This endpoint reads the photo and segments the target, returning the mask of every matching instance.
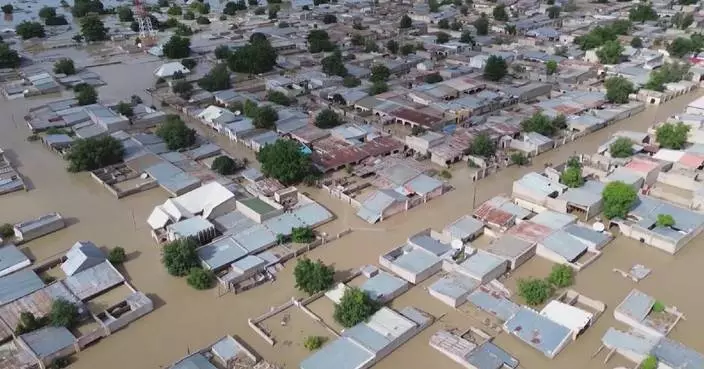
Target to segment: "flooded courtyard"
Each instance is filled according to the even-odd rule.
[[[66,163],[39,144],[25,141],[30,132],[22,120],[28,107],[46,102],[46,100],[0,101],[0,144],[28,184],[30,191],[0,196],[0,223],[13,223],[53,211],[59,212],[70,221],[66,229],[22,245],[22,249],[37,262],[64,252],[79,240],[90,240],[103,247],[121,246],[127,251],[128,259],[123,268],[126,278],[155,301],[155,311],[119,332],[78,354],[73,369],[161,368],[227,334],[239,336],[264,358],[288,368],[296,368],[305,353],[301,343],[307,335],[328,335],[299,310],[291,310],[290,325],[283,327],[277,319],[265,322],[273,333],[283,336],[288,345],[269,346],[248,327],[247,320],[287,301],[295,294],[292,262],[287,263],[274,281],[238,295],[228,294],[219,297],[216,290],[201,292],[192,289],[182,280],[169,276],[160,263],[160,251],[151,238],[146,220],[153,207],[168,198],[165,192],[156,188],[118,201],[85,173],[72,174],[65,171]],[[704,316],[698,313],[704,306],[704,297],[691,292],[699,290],[698,282],[704,272],[697,272],[704,257],[704,243],[699,236],[674,257],[629,239],[619,237],[607,246],[599,259],[577,275],[573,289],[590,297],[605,302],[608,308],[594,326],[551,361],[507,333],[499,333],[485,324],[485,317],[463,306],[456,311],[433,298],[425,290],[430,280],[415,287],[392,302],[394,308],[414,306],[435,316],[438,321],[375,366],[380,369],[443,367],[460,368],[428,345],[428,338],[439,329],[477,327],[497,335],[496,343],[520,359],[521,367],[532,369],[583,369],[612,368],[629,363],[617,356],[604,366],[605,352],[592,358],[605,331],[612,326],[624,328],[613,319],[613,308],[635,287],[669,305],[677,306],[687,319],[675,327],[669,337],[702,352],[704,345],[700,332],[704,326]],[[315,189],[304,189],[336,215],[337,219],[321,228],[330,235],[352,227],[353,233],[311,251],[308,256],[334,265],[337,270],[346,271],[367,264],[376,264],[380,254],[404,242],[408,236],[428,227],[438,230],[471,210],[476,197],[478,203],[500,193],[510,193],[512,181],[529,171],[541,169],[546,162],[559,163],[575,153],[591,153],[615,131],[625,129],[643,131],[657,121],[679,112],[700,93],[687,95],[613,125],[536,158],[532,167],[511,167],[478,182],[475,188],[470,178],[470,168],[457,166],[450,181],[454,191],[373,226],[356,217],[352,207]],[[159,65],[150,59],[135,58],[132,62],[93,68],[108,84],[98,90],[103,99],[123,99],[137,93],[150,103],[144,89],[153,83],[152,71]],[[505,283],[512,291],[518,278],[548,275],[552,264],[536,256],[512,274]],[[637,284],[613,272],[614,267],[627,270],[634,264],[642,264],[654,270],[651,275]],[[218,143],[237,157],[253,157],[250,151],[220,138]],[[318,314],[332,314],[332,309],[327,300],[310,306]]]

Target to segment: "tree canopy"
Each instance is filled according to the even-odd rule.
[[[569,286],[574,283],[574,270],[570,266],[562,264],[555,264],[552,268],[551,272],[546,280],[554,286],[560,288],[564,288]]]
[[[230,158],[229,156],[221,155],[214,159],[210,168],[221,175],[232,175],[237,171],[245,167],[245,163],[242,161]]]
[[[162,248],[162,262],[170,275],[182,277],[187,275],[194,268],[198,268],[200,265],[198,256],[196,251],[197,241],[192,238],[188,237],[175,240],[166,244]]]
[[[449,42],[450,38],[450,35],[444,32],[437,32],[436,34],[436,38],[435,42],[438,44],[443,44]]]
[[[682,149],[687,142],[688,134],[691,127],[681,122],[675,123],[666,123],[659,126],[656,130],[656,140],[660,145],[661,147],[669,149],[678,150]]]
[[[649,355],[641,362],[640,367],[642,369],[657,369],[659,365],[659,363],[657,357],[651,354],[652,355]]]
[[[690,38],[678,37],[670,43],[667,47],[667,51],[674,57],[681,58],[691,53],[700,51],[704,45],[704,41],[703,37],[699,34],[693,34]]]
[[[297,243],[308,243],[314,241],[316,237],[314,232],[312,228],[308,226],[304,226],[302,227],[293,227],[292,230],[291,241]]]
[[[568,187],[573,188],[577,188],[582,186],[586,182],[582,175],[582,171],[580,166],[568,166],[561,174],[560,178],[560,182]]]
[[[211,92],[224,90],[229,89],[231,85],[230,80],[230,72],[225,64],[217,64],[205,75],[198,81],[198,85],[205,90]]]
[[[587,50],[599,47],[610,41],[615,41],[619,35],[627,35],[629,32],[632,26],[631,22],[627,20],[618,20],[608,26],[598,26],[594,28],[587,34],[583,36],[576,37],[574,41],[575,44],[580,46],[581,50]]]
[[[600,49],[597,50],[596,54],[602,64],[617,64],[620,62],[622,54],[624,50],[623,46],[617,41],[606,41]]]
[[[117,113],[122,115],[126,117],[132,117],[134,114],[133,106],[128,103],[121,101],[115,106],[115,110]]]
[[[477,34],[483,36],[488,35],[489,29],[489,21],[485,14],[482,14],[478,19],[474,21],[473,26],[475,27]]]
[[[507,64],[504,59],[498,56],[491,55],[487,60],[483,73],[483,77],[491,81],[498,81],[502,78],[507,74]]]
[[[265,129],[272,129],[276,127],[276,122],[278,119],[278,113],[273,107],[269,106],[263,106],[265,107],[258,108],[255,115],[253,120],[253,124],[256,128]]]
[[[401,18],[400,22],[399,23],[399,27],[402,29],[410,28],[412,25],[412,20],[409,16],[404,14]]]
[[[20,314],[19,321],[16,326],[14,332],[17,336],[31,332],[39,329],[45,326],[49,323],[48,317],[41,317],[37,318],[34,314],[28,311],[22,311]]]
[[[226,3],[223,9],[223,14],[228,15],[235,15],[237,11],[240,11],[248,9],[244,0],[240,0],[236,2],[230,1]]]
[[[73,327],[78,323],[79,313],[78,307],[74,304],[63,298],[58,298],[52,302],[51,309],[49,315],[49,320],[52,326],[71,328]]]
[[[111,264],[115,265],[119,265],[123,264],[126,260],[126,253],[124,248],[118,246],[111,249],[108,254],[107,258],[110,262]]]
[[[94,138],[75,140],[65,158],[69,161],[68,171],[74,172],[94,170],[121,162],[124,154],[124,147],[119,141],[111,136]]]
[[[389,88],[386,82],[382,81],[377,81],[372,84],[372,85],[368,91],[370,95],[377,95],[388,91]]]
[[[343,77],[347,75],[347,69],[345,68],[341,53],[339,50],[335,50],[334,52],[321,60],[322,70],[325,73],[332,76],[334,75]]]
[[[108,30],[100,19],[97,15],[88,15],[80,20],[81,32],[84,39],[89,42],[94,41],[100,41],[107,40],[108,36]]]
[[[547,9],[547,13],[550,19],[554,19],[559,18],[561,11],[561,7],[559,6],[552,6]]]
[[[325,51],[327,52],[332,51],[336,46],[330,41],[328,33],[326,31],[318,29],[313,29],[308,33],[307,40],[310,53],[317,53]]]
[[[607,90],[606,96],[608,101],[619,104],[626,104],[629,100],[629,95],[635,91],[632,83],[628,79],[618,76],[614,76],[616,77],[611,77],[605,80],[604,84]]]
[[[644,86],[644,88],[663,92],[665,88],[666,83],[678,82],[686,78],[689,71],[690,64],[686,63],[664,63],[661,67],[651,71],[648,82]]]
[[[366,320],[378,310],[380,306],[377,302],[372,299],[368,294],[357,287],[351,287],[345,291],[339,303],[335,306],[333,315],[335,320],[345,328],[349,328],[357,324]]]
[[[262,40],[250,40],[250,43],[232,53],[228,60],[228,67],[234,72],[241,73],[258,74],[268,72],[272,70],[276,64],[277,55],[276,51],[271,45],[267,39]]]
[[[519,279],[518,286],[519,295],[525,300],[528,305],[535,306],[542,304],[552,296],[554,291],[552,285],[548,282],[544,280],[535,278],[529,278],[525,279]]]
[[[557,62],[554,60],[550,60],[545,63],[546,68],[546,74],[548,75],[552,75],[557,72],[558,66]]]
[[[637,199],[637,194],[635,189],[621,181],[615,181],[607,184],[602,193],[604,214],[608,219],[617,218],[625,218],[627,214]]]
[[[268,90],[266,97],[267,101],[269,101],[276,104],[284,106],[288,106],[295,102],[295,99],[292,99],[287,96],[283,93],[279,91],[270,90],[269,92]]]
[[[58,74],[73,75],[76,73],[75,66],[73,60],[68,58],[62,58],[55,62],[53,67],[54,73]]]
[[[78,105],[83,106],[97,103],[98,96],[97,92],[93,86],[83,83],[82,84],[76,85],[74,89],[75,96],[78,102]]]
[[[11,4],[6,4],[1,6],[0,8],[4,14],[12,14],[14,10],[14,6]]]
[[[157,129],[155,133],[159,137],[165,142],[169,150],[177,150],[189,147],[195,144],[196,138],[196,132],[185,124],[178,115],[169,115],[164,123],[161,124]]]
[[[550,137],[554,135],[558,129],[563,128],[560,126],[561,120],[557,118],[553,119],[549,117],[540,113],[535,113],[534,115],[527,119],[521,122],[521,129],[525,132],[535,132],[545,136]]]
[[[257,154],[257,158],[261,164],[261,170],[267,176],[275,178],[285,185],[291,185],[299,182],[306,176],[311,173],[312,167],[310,156],[303,152],[300,146],[296,141],[281,139],[272,144],[264,146]]]
[[[385,66],[381,64],[375,64],[371,69],[371,75],[369,79],[372,82],[385,81],[390,77],[391,73],[389,69]]]
[[[351,75],[347,75],[349,76],[345,76],[342,83],[344,87],[352,88],[355,87],[359,86],[362,82],[357,78]]]
[[[463,32],[462,32],[459,42],[466,44],[469,44],[474,45],[475,43],[474,39],[470,31],[465,31]]]
[[[296,283],[295,287],[298,289],[311,295],[328,289],[333,286],[335,269],[331,266],[326,265],[320,260],[314,262],[306,257],[298,260],[294,270],[294,275]]]
[[[470,145],[468,149],[468,153],[472,155],[481,157],[488,158],[494,155],[496,151],[496,146],[487,133],[479,133],[474,139]]]
[[[656,20],[658,19],[658,15],[656,11],[650,5],[644,4],[639,4],[629,10],[629,19],[634,22],[638,22],[643,23],[647,21]]]
[[[694,18],[693,13],[687,13],[677,12],[671,19],[671,23],[676,27],[683,30],[689,27],[694,22]]]
[[[191,43],[189,38],[173,35],[163,46],[163,52],[165,57],[172,59],[179,59],[188,57],[190,54],[190,45]]]
[[[215,277],[214,273],[210,270],[203,269],[202,267],[195,267],[191,268],[187,276],[187,284],[197,290],[204,290],[208,289],[212,287],[215,281]]]
[[[630,43],[631,47],[636,48],[638,49],[643,47],[643,42],[641,38],[637,36],[632,38]]]
[[[131,22],[134,20],[134,16],[132,11],[130,7],[126,6],[121,6],[117,8],[117,10],[118,18],[120,22]]]
[[[5,43],[0,40],[0,68],[15,68],[19,66],[21,61],[19,55],[16,50],[11,49],[9,45]]]
[[[25,40],[32,38],[41,38],[45,37],[45,30],[43,25],[37,22],[24,21],[17,25],[15,31],[18,36]]]
[[[330,109],[325,109],[320,112],[316,116],[314,124],[319,128],[333,128],[343,123],[341,117],[334,111]]]
[[[57,16],[56,9],[57,8],[46,6],[44,6],[39,10],[38,15],[40,18],[45,20],[49,18],[55,17]]]
[[[624,137],[620,137],[613,142],[609,147],[609,151],[612,157],[619,158],[624,158],[629,157],[633,155],[633,144],[630,139]]]
[[[675,225],[675,221],[673,217],[669,214],[658,214],[657,216],[656,223],[658,227],[671,227]]]
[[[493,9],[492,14],[495,20],[503,22],[508,21],[509,17],[507,12],[506,11],[506,6],[502,4],[497,4]]]
[[[214,50],[214,54],[217,60],[226,60],[232,53],[231,49],[226,45],[220,45]]]
[[[438,73],[433,73],[426,75],[424,78],[424,82],[429,84],[433,84],[438,83],[443,81],[443,77]]]
[[[102,14],[105,12],[103,4],[100,0],[75,0],[73,6],[71,10],[74,17],[83,17],[91,13]]]

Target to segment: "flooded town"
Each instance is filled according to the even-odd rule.
[[[703,299],[697,292],[704,252],[704,126],[704,11],[699,1],[474,0],[366,1],[293,0],[185,1],[19,0],[0,4],[0,293],[0,368],[327,369],[465,368],[474,369],[704,369]]]

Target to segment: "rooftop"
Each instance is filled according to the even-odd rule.
[[[33,270],[24,269],[0,278],[0,304],[5,304],[23,297],[44,287],[44,283]]]
[[[541,352],[548,357],[553,357],[558,353],[565,341],[570,339],[572,332],[567,328],[543,316],[528,308],[521,307],[512,318],[505,322],[504,327],[507,331]]]

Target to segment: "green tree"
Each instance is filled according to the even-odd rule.
[[[266,100],[279,105],[285,106],[289,106],[292,102],[292,99],[291,99],[281,92],[271,90],[267,92]]]
[[[307,226],[303,227],[296,227],[292,228],[292,234],[291,238],[293,242],[298,243],[307,243],[312,242],[315,238],[315,234],[312,228]]]
[[[237,11],[239,11],[246,10],[247,6],[244,0],[240,0],[236,2],[230,1],[226,3],[223,9],[223,14],[233,16],[235,15]]]
[[[14,10],[14,8],[12,4],[6,4],[1,7],[0,8],[3,12],[5,14],[12,14]]]
[[[126,253],[123,247],[113,247],[109,252],[107,258],[110,263],[114,265],[119,265],[123,264],[126,260]]]
[[[517,152],[516,153],[512,153],[510,157],[511,163],[520,166],[527,165],[528,163],[528,159],[523,153]]]
[[[433,74],[429,74],[424,77],[424,82],[429,84],[433,84],[438,83],[443,81],[443,77],[440,74],[436,73],[431,73]]]
[[[100,0],[75,0],[74,5],[71,10],[74,17],[83,17],[91,13],[102,14],[105,12],[103,4]]]
[[[667,51],[674,57],[681,58],[690,53],[697,51],[695,44],[689,39],[682,37],[678,37],[670,43],[667,47]]]
[[[401,54],[405,56],[415,52],[415,46],[412,44],[405,44],[401,47],[400,52]]]
[[[609,151],[612,157],[619,158],[624,158],[629,157],[633,155],[633,145],[630,139],[624,137],[620,137],[613,142],[609,147]]]
[[[474,45],[475,43],[474,39],[470,31],[464,31],[461,35],[459,42],[463,43],[468,44]]]
[[[507,65],[503,58],[499,57],[500,56],[491,55],[487,60],[483,73],[484,78],[490,81],[498,81],[502,79],[507,73]]]
[[[617,20],[613,22],[610,26],[610,30],[617,35],[628,35],[633,26],[631,21],[630,20],[622,19],[617,19]]]
[[[207,17],[203,16],[198,16],[196,19],[196,24],[201,25],[207,25],[211,23],[209,19]]]
[[[489,21],[485,14],[482,14],[473,24],[476,30],[477,34],[478,35],[483,36],[488,35],[489,29]]]
[[[328,24],[337,23],[337,18],[335,15],[331,14],[326,14],[323,18],[323,22],[324,24]]]
[[[671,22],[674,26],[678,28],[683,30],[687,28],[692,24],[694,23],[694,20],[693,13],[686,13],[678,12],[672,17]]]
[[[196,251],[197,243],[195,239],[189,237],[187,238],[183,238],[167,243],[162,248],[162,262],[170,275],[181,277],[188,275],[191,269],[199,267],[199,259]]]
[[[436,34],[436,38],[435,42],[438,44],[442,44],[447,43],[450,39],[451,38],[450,35],[444,32],[437,32]]]
[[[461,22],[458,20],[456,19],[451,23],[450,28],[454,31],[458,31],[462,30],[463,27]]]
[[[441,19],[437,24],[438,28],[443,29],[450,29],[450,24],[448,19]]]
[[[9,45],[1,41],[0,42],[0,68],[15,68],[19,66],[21,62],[19,55],[16,51],[10,48]]]
[[[552,75],[557,72],[558,66],[557,62],[554,60],[550,60],[546,62],[546,74],[548,75]]]
[[[17,25],[15,32],[19,36],[24,40],[32,38],[41,38],[45,37],[45,32],[44,27],[41,23],[35,22],[24,21]]]
[[[117,9],[118,18],[120,22],[130,22],[134,21],[134,16],[132,11],[130,7],[124,6],[122,6]]]
[[[20,314],[19,321],[15,329],[15,335],[19,336],[39,329],[47,325],[48,323],[48,319],[44,317],[36,318],[34,314],[28,311],[21,311]]]
[[[675,123],[666,123],[659,126],[656,130],[656,141],[664,148],[676,150],[679,150],[683,148],[687,141],[689,131],[690,127],[681,122]]]
[[[226,45],[220,45],[214,50],[214,54],[217,60],[225,60],[229,58],[229,57],[232,53],[230,48]]]
[[[268,40],[256,40],[237,50],[228,59],[228,67],[234,72],[241,73],[258,74],[268,72],[272,70],[276,64],[277,55],[276,51],[271,45]]]
[[[657,357],[651,354],[646,357],[640,364],[639,368],[642,369],[656,369],[659,367],[659,363]]]
[[[631,47],[636,48],[643,48],[643,42],[641,38],[636,36],[632,38],[630,43]]]
[[[255,117],[258,111],[258,104],[248,99],[245,102],[242,110],[246,117],[254,118]]]
[[[671,227],[675,225],[675,221],[673,217],[669,214],[658,214],[657,217],[656,223],[658,227]]]
[[[305,338],[304,343],[304,347],[310,351],[313,351],[319,349],[327,340],[327,338],[322,336],[309,336]]]
[[[470,145],[468,149],[468,153],[472,155],[481,157],[488,158],[494,155],[496,151],[496,144],[491,139],[488,134],[484,133],[479,133],[474,139]]]
[[[315,261],[315,262],[307,258],[299,259],[294,269],[294,275],[296,283],[296,288],[311,295],[328,289],[333,286],[335,269],[331,266],[325,265],[321,260]]]
[[[582,175],[582,171],[580,166],[568,166],[563,172],[560,177],[560,182],[570,188],[576,188],[580,187],[584,184],[585,180]]]
[[[599,47],[608,41],[616,40],[618,35],[611,27],[606,27],[598,26],[593,28],[589,33],[583,36],[576,37],[574,41],[575,44],[579,45],[582,50],[587,50]]]
[[[193,85],[189,82],[185,80],[181,79],[177,81],[172,85],[172,92],[177,95],[184,99],[189,99],[192,94],[193,90]],[[176,80],[176,78],[173,79]]]
[[[406,29],[411,27],[412,25],[412,19],[407,15],[403,15],[400,21],[399,26],[402,29]]]
[[[14,234],[14,229],[12,225],[7,223],[3,223],[5,224],[0,225],[0,238],[9,238],[13,236]]]
[[[214,273],[210,270],[203,269],[202,267],[195,267],[190,269],[187,278],[187,284],[197,290],[205,290],[211,288],[215,282],[215,278]]]
[[[197,63],[197,60],[192,58],[185,58],[181,60],[181,64],[185,67],[190,70],[192,70],[196,67]]]
[[[557,6],[552,6],[547,9],[547,13],[550,19],[554,19],[559,18],[561,10],[561,7]]]
[[[535,113],[534,115],[527,119],[521,122],[521,127],[522,131],[527,132],[535,132],[548,137],[554,135],[557,129],[553,124],[553,121],[548,117],[540,113]]]
[[[615,181],[607,184],[602,192],[602,197],[604,206],[604,214],[608,219],[617,218],[625,218],[627,214],[637,199],[637,194],[635,189],[621,181]]]
[[[309,32],[307,39],[310,54],[311,53],[317,53],[325,51],[327,52],[332,51],[336,46],[330,41],[328,33],[324,30],[314,29]]]
[[[361,46],[365,45],[366,41],[366,40],[362,35],[358,33],[354,33],[351,38],[351,44],[355,46]]]
[[[278,119],[278,114],[275,109],[270,106],[266,106],[258,109],[256,114],[253,120],[253,124],[256,128],[265,129],[274,129],[276,126],[276,122]]]
[[[124,154],[124,149],[121,143],[116,139],[111,136],[83,139],[75,140],[71,148],[66,157],[69,162],[68,170],[74,172],[94,170],[121,162]]]
[[[218,173],[222,175],[231,175],[235,173],[239,170],[244,168],[245,166],[243,162],[231,158],[228,156],[222,155],[213,160],[212,164],[211,169]]]
[[[391,73],[389,69],[385,66],[381,64],[375,64],[371,69],[371,75],[369,79],[372,82],[385,81],[390,77]]]
[[[574,270],[570,266],[562,264],[555,264],[552,268],[551,272],[546,280],[553,285],[558,288],[564,288],[570,286],[574,283]]]
[[[506,11],[505,5],[501,4],[495,6],[492,12],[492,14],[495,20],[502,22],[508,21],[509,17],[507,12]]]
[[[173,16],[179,16],[183,14],[182,8],[179,6],[174,5],[167,10],[167,14]]]
[[[386,47],[388,51],[392,54],[397,54],[399,50],[399,43],[394,40],[390,40],[386,43]]]
[[[617,64],[620,62],[622,54],[624,50],[623,46],[617,41],[608,41],[595,53],[599,58],[600,62],[604,64]]]
[[[365,41],[365,52],[370,53],[375,52],[379,52],[379,47],[377,44],[377,43],[370,39]]]
[[[326,57],[321,60],[322,70],[325,73],[332,76],[332,75],[341,76],[343,77],[347,75],[347,69],[345,68],[342,56],[339,50],[335,50],[332,54]]]
[[[370,95],[377,95],[388,91],[389,88],[386,82],[382,81],[377,81],[372,83],[372,85],[368,91]]]
[[[82,83],[83,84],[75,85],[74,90],[75,96],[78,102],[78,105],[83,106],[97,103],[98,95],[94,87],[88,84]]]
[[[552,296],[554,291],[552,285],[545,280],[533,278],[526,279],[518,279],[518,287],[519,295],[525,300],[528,305],[535,306],[542,304]]]
[[[55,62],[53,67],[54,73],[58,74],[73,75],[76,73],[75,66],[73,60],[68,58],[62,58]]]
[[[185,58],[189,56],[191,51],[190,48],[191,43],[189,38],[174,35],[162,47],[164,56],[171,59],[180,59]]]
[[[659,68],[651,71],[648,82],[642,87],[657,91],[664,91],[666,83],[678,82],[686,78],[689,71],[689,63],[666,63]]]
[[[616,76],[617,77],[612,77],[605,80],[604,84],[607,90],[606,97],[608,101],[613,103],[620,104],[626,104],[629,100],[629,95],[635,91],[632,83],[624,77]]]
[[[73,328],[78,323],[79,313],[78,307],[74,304],[63,298],[59,298],[53,301],[49,315],[49,320],[52,326],[60,327]]]
[[[56,9],[57,8],[52,7],[44,6],[39,10],[38,15],[39,17],[44,20],[55,17],[57,16]]]
[[[311,173],[312,166],[310,157],[302,151],[300,146],[296,141],[288,140],[277,140],[275,143],[264,146],[257,154],[257,159],[259,160],[263,174],[276,179],[286,185],[294,184],[299,182],[307,175]]]
[[[134,115],[133,106],[128,103],[120,101],[117,105],[116,104],[115,110],[117,113],[122,115],[126,117],[131,117]]]
[[[357,78],[351,75],[347,75],[349,76],[345,76],[342,83],[344,87],[352,88],[355,87],[359,86],[362,82]]]
[[[345,291],[339,303],[335,306],[333,315],[335,320],[345,328],[349,328],[368,319],[372,315],[379,309],[380,305],[375,301],[366,293],[357,287],[351,287]]]
[[[169,115],[164,123],[161,124],[157,129],[155,133],[159,137],[165,142],[169,150],[177,150],[189,147],[195,144],[196,138],[196,132],[185,124],[178,115]]]
[[[647,21],[656,20],[659,18],[656,12],[650,5],[646,4],[639,4],[629,10],[629,19],[634,22],[638,22],[643,23]]]
[[[202,88],[207,91],[219,91],[228,89],[231,87],[230,78],[230,73],[227,68],[226,64],[217,64],[205,75],[198,81],[198,85]]]
[[[334,111],[330,109],[325,109],[320,112],[316,116],[314,124],[320,128],[332,128],[338,126],[343,123],[341,117]]]
[[[430,12],[435,13],[439,12],[440,4],[436,1],[438,0],[428,0],[428,5]]]
[[[81,27],[81,33],[86,42],[97,41],[102,41],[108,39],[107,32],[109,31],[105,28],[103,23],[97,15],[88,15],[81,19],[80,23]]]

